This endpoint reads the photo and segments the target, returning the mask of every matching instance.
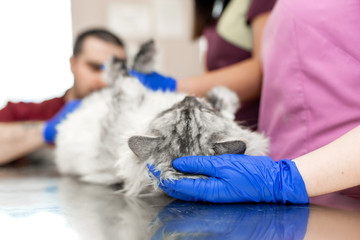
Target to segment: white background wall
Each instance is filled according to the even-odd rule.
[[[72,42],[79,32],[94,27],[105,27],[121,36],[125,41],[129,56],[133,55],[139,45],[150,38],[155,39],[158,48],[157,71],[178,78],[184,78],[202,73],[202,65],[199,60],[199,50],[198,43],[191,40],[193,9],[193,0],[38,0],[9,0],[0,2],[0,100],[0,109],[8,101],[40,101],[57,96],[61,96],[72,84],[73,79],[70,69],[69,59],[72,51]]]
[[[72,75],[70,70],[69,59],[71,55],[72,43],[71,4],[71,0],[12,0],[10,1],[0,1],[0,108],[9,100],[16,101],[38,101],[55,96],[61,96],[67,88],[72,85]]]
[[[191,40],[193,17],[193,0],[72,0],[72,7],[73,31],[75,38],[78,33],[93,26],[105,27],[121,36],[125,41],[127,46],[128,52],[131,56],[140,44],[150,38],[155,39],[158,49],[157,70],[162,73],[170,75],[176,78],[183,78],[193,76],[202,73],[202,65],[199,60],[199,43]]]

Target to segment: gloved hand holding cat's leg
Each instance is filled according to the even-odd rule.
[[[270,157],[260,156],[253,156],[233,154],[225,154],[218,156],[192,156],[179,158],[173,161],[173,167],[177,170],[185,173],[200,174],[208,176],[209,178],[190,179],[186,178],[179,180],[161,180],[159,187],[163,189],[167,194],[175,198],[188,201],[205,201],[219,203],[244,202],[274,202],[304,204],[308,203],[309,200],[303,179],[299,172],[295,163],[290,160],[281,160],[278,162],[273,161]],[[160,173],[152,164],[149,168],[152,174],[159,179]]]
[[[160,90],[164,91],[168,91],[172,92],[176,91],[177,87],[177,83],[176,80],[170,77],[165,76],[161,75],[156,72],[148,73],[149,74],[141,73],[130,69],[129,74],[138,79],[145,87],[154,91]]]
[[[45,142],[49,144],[53,144],[55,140],[55,138],[57,134],[57,128],[56,130],[57,125],[65,119],[69,113],[73,112],[75,110],[80,106],[81,102],[81,100],[72,100],[67,103],[53,118],[47,121],[46,120],[45,126],[43,131],[43,135]]]

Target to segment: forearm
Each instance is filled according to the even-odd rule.
[[[178,84],[177,89],[181,92],[187,92],[187,93],[199,96],[205,96],[210,89],[216,86],[222,85],[227,87],[231,89],[237,93],[241,101],[247,101],[259,97],[261,88],[261,79],[262,81],[261,66],[260,59],[256,58],[251,58],[241,62],[219,70],[211,71],[199,76],[191,78],[178,80]]]
[[[252,20],[251,25],[253,36],[253,44],[252,57],[248,59],[224,68],[217,70],[208,72],[199,76],[191,78],[178,80],[177,90],[181,92],[187,92],[187,93],[199,96],[205,96],[210,89],[216,86],[222,85],[227,87],[237,93],[241,101],[248,101],[259,97],[260,95],[262,80],[261,55],[261,44],[263,32],[270,12],[266,12],[257,16]]]
[[[309,153],[294,160],[304,181],[308,195],[311,197],[328,193],[355,186],[360,184],[360,148],[357,143],[359,142],[360,136],[360,126],[359,126],[333,142],[319,149]]]
[[[44,123],[42,122],[20,122],[18,123],[0,123],[0,165],[10,162],[14,160],[19,157],[23,156],[45,145],[42,134]]]

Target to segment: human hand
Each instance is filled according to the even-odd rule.
[[[166,239],[170,236],[177,239],[273,239],[303,239],[306,232],[309,213],[309,206],[289,205],[259,204],[201,204],[189,202],[178,201],[174,201],[163,209],[153,221],[158,224],[158,228],[151,240]]]
[[[192,179],[186,178],[178,180],[161,180],[159,187],[163,189],[168,195],[175,198],[188,201],[205,201],[217,203],[248,202],[274,202],[304,204],[309,202],[304,182],[294,162],[290,160],[281,160],[278,162],[273,161],[270,157],[260,156],[254,156],[231,154],[225,154],[218,156],[192,156],[179,158],[173,161],[173,167],[177,170],[185,173],[200,174],[210,177],[206,179]],[[160,172],[152,165],[148,166],[151,173],[160,180]]]
[[[56,126],[66,118],[68,114],[72,112],[80,106],[81,102],[81,100],[72,100],[67,103],[54,117],[47,121],[46,120],[45,126],[43,132],[43,137],[46,143],[51,144],[53,144],[56,136],[57,135],[57,131]]]
[[[154,91],[160,90],[164,91],[168,91],[172,92],[176,91],[177,85],[177,83],[175,79],[161,75],[155,72],[154,72],[147,74],[141,73],[130,69],[129,74],[132,76],[137,78],[145,87]]]

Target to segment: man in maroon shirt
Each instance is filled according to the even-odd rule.
[[[105,30],[99,29],[93,29],[80,34],[77,38],[74,45],[73,55],[70,59],[71,66],[71,70],[74,76],[74,85],[61,97],[55,98],[39,103],[24,103],[26,102],[15,103],[9,102],[4,108],[0,110],[0,165],[10,162],[44,146],[47,144],[43,136],[44,127],[46,127],[46,121],[52,118],[63,109],[64,105],[70,101],[77,99],[81,99],[93,92],[107,86],[102,77],[102,66],[111,55],[114,55],[125,60],[126,56],[123,42],[113,34]]]

